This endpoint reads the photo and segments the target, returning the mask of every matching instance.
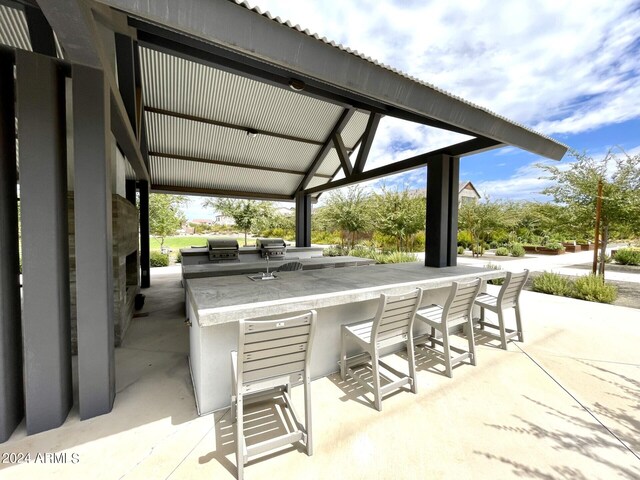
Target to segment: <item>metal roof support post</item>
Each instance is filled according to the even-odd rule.
[[[67,181],[64,81],[62,72],[53,58],[18,50],[16,56],[18,131],[19,138],[23,272],[23,316],[25,397],[27,434],[34,434],[57,427],[63,424],[72,406],[73,398],[71,361]]]
[[[150,288],[150,242],[149,237],[150,233],[149,226],[149,184],[145,181],[139,181],[140,201],[140,208],[139,212],[140,216],[140,257],[141,279],[141,288]]]
[[[78,352],[79,413],[82,421],[111,411],[115,395],[114,316],[113,281],[113,252],[111,171],[113,148],[110,126],[110,91],[102,70],[76,64],[72,66],[73,80],[73,99],[75,196],[74,201],[75,223],[76,277]]]
[[[18,206],[17,191],[15,126],[13,56],[5,52],[0,52],[0,129],[0,221],[0,250],[2,257],[0,264],[0,369],[2,373],[0,385],[0,443],[7,441],[24,416],[22,364],[22,343],[19,268]]]
[[[458,197],[459,173],[460,158],[453,156],[449,158],[449,177],[448,208],[449,212],[448,219],[449,223],[448,226],[447,257],[447,266],[457,266],[457,243],[458,221],[458,211],[459,201]]]
[[[449,252],[451,245],[452,213],[450,209],[451,201],[451,195],[456,195],[457,187],[453,188],[452,177],[458,176],[451,173],[453,163],[450,156],[446,155],[429,158],[427,165],[427,196],[425,244],[425,265],[432,267],[444,267],[449,265]],[[455,219],[457,224],[457,204],[456,206]]]
[[[137,192],[136,181],[133,179],[127,179],[125,182],[125,194],[126,198],[132,205],[136,206],[137,202],[136,193]]]
[[[303,192],[296,192],[296,206],[295,213],[296,235],[296,247],[311,247],[311,197]]]

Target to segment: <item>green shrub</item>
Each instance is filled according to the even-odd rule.
[[[359,245],[354,248],[348,251],[348,255],[357,257],[366,258],[373,258],[377,252],[376,250],[370,247]]]
[[[472,250],[472,253],[477,256],[481,256],[483,255],[485,250],[484,246],[480,245],[474,245],[471,250]]]
[[[181,251],[178,251],[177,255],[176,253],[176,263],[182,263],[182,255]]]
[[[312,244],[330,245],[338,243],[340,240],[340,236],[337,232],[321,230],[321,231],[316,230],[312,230],[311,238]]]
[[[613,258],[617,263],[625,265],[640,265],[640,249],[629,248],[625,248],[617,251]]]
[[[510,252],[510,250],[506,247],[500,247],[496,249],[495,255],[498,256],[509,256]]]
[[[579,278],[574,283],[574,294],[575,298],[602,303],[611,303],[617,299],[617,289],[615,286],[605,283],[602,277],[592,274],[590,274]]]
[[[516,257],[521,257],[525,255],[525,250],[524,248],[521,244],[517,243],[513,243],[510,248],[510,252],[511,256]]]
[[[411,248],[410,250],[414,252],[425,252],[425,233],[426,232],[422,231],[415,234],[409,243]]]
[[[604,258],[604,262],[607,264],[611,263],[612,261],[613,260],[611,255],[605,254]],[[597,260],[599,262],[601,261],[601,257],[600,253],[598,253]]]
[[[465,251],[465,248],[462,246],[458,246],[457,251],[458,255],[463,255]]]
[[[380,264],[401,263],[405,263],[414,262],[417,260],[417,256],[413,253],[399,252],[394,252],[390,253],[377,253],[372,257],[376,262]]]
[[[558,274],[546,271],[533,279],[533,290],[537,292],[563,296],[572,296],[573,290],[573,283],[568,279]]]
[[[549,249],[563,251],[565,250],[565,247],[559,242],[548,242],[544,244],[544,247]]]
[[[328,247],[323,250],[323,256],[331,256],[329,257],[338,256],[343,256],[347,254],[348,252],[342,247],[338,245],[333,245],[335,246]]]
[[[488,283],[494,285],[503,285],[505,278],[495,278],[497,279],[492,279],[487,282]],[[499,265],[491,263],[485,264],[485,268],[496,270],[503,270],[503,268]]]
[[[161,252],[153,251],[150,254],[150,267],[165,267],[169,265],[169,255],[160,253]]]
[[[470,248],[473,242],[471,234],[467,231],[465,230],[461,230],[460,232],[459,230],[457,237],[457,241],[458,245],[462,246],[466,249]]]

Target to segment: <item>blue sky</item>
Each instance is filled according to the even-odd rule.
[[[531,128],[597,158],[617,145],[631,154],[640,153],[640,3],[636,0],[617,0],[613,2],[582,0],[511,0],[507,2],[492,0],[443,1],[439,0],[341,0],[255,0],[250,4],[368,56]],[[545,185],[535,164],[544,159],[517,149],[508,147],[461,159],[461,180],[471,180],[481,192],[495,199],[544,199],[539,193]],[[457,135],[385,117],[381,122],[370,156],[367,168],[380,166],[459,141]],[[424,168],[385,180],[388,185],[424,188],[426,174]],[[209,218],[212,214],[199,207],[200,199],[194,198],[186,213],[189,218]],[[380,183],[372,182],[366,188],[378,188]],[[572,161],[566,156],[563,163]]]

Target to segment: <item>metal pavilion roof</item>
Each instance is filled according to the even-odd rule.
[[[193,193],[215,193],[239,196],[246,194],[262,194],[290,200],[343,112],[340,106],[285,89],[141,46],[140,59],[152,189],[158,191],[182,190]],[[341,131],[345,147],[352,151],[364,133],[369,115],[363,112],[355,112]],[[308,185],[315,187],[329,182],[341,165],[334,148],[330,148]]]
[[[556,160],[563,156],[567,147],[552,139],[372,59],[259,10],[239,0],[157,0],[151,3],[134,0],[91,0],[94,18],[116,34],[131,36],[135,43],[136,83],[141,92],[143,137],[140,144],[153,191],[290,200],[300,191],[316,197],[325,189],[412,169],[425,164],[427,159],[439,155],[461,156],[504,145],[512,145]],[[387,115],[472,136],[473,140],[414,157],[374,171],[362,172],[380,117]],[[34,8],[21,0],[0,0],[0,42],[18,48],[30,49],[28,23],[19,8]],[[57,19],[58,34],[72,62],[87,59],[73,27],[63,15]],[[128,178],[134,178],[142,167],[137,163],[136,173],[129,167]],[[346,178],[336,181],[332,179],[343,169]],[[16,9],[3,5],[24,5]]]

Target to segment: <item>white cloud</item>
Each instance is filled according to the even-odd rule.
[[[489,196],[493,199],[532,200],[549,200],[549,197],[545,196],[540,193],[545,187],[552,185],[549,180],[544,179],[544,171],[536,166],[537,163],[544,163],[541,159],[518,169],[511,177],[504,179],[476,182],[474,184],[482,196]],[[569,162],[560,164],[555,166],[568,168]]]
[[[311,30],[505,116],[550,134],[577,133],[640,116],[640,10],[636,0],[618,0],[614,2],[575,0],[561,1],[553,0],[496,2],[488,0],[461,2],[386,1],[372,2],[361,0],[343,2],[323,0],[296,2],[285,0],[255,0],[260,7]]]

